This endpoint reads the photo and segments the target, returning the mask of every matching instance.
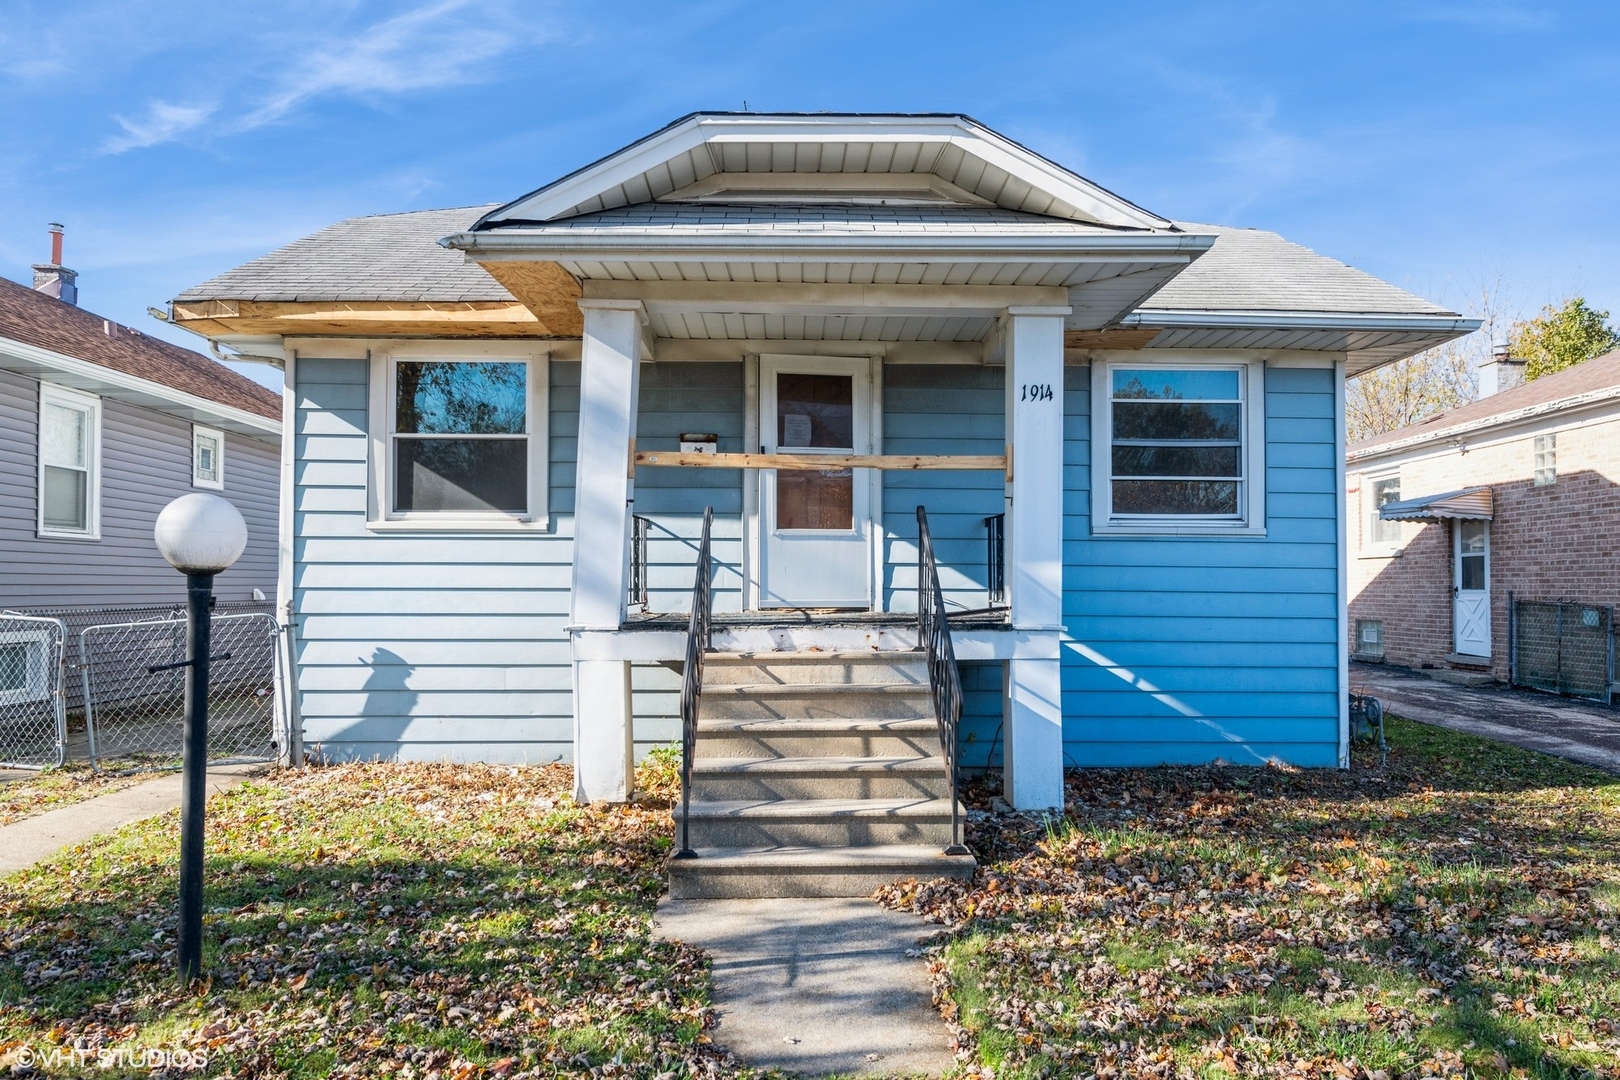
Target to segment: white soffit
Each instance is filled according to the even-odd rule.
[[[796,190],[813,199],[837,198],[839,189],[865,197],[932,203],[966,200],[1060,218],[1132,229],[1169,229],[1172,224],[1013,142],[962,115],[825,115],[695,114],[484,216],[474,230],[509,224],[545,222],[622,206],[668,199],[723,199],[729,191],[739,200],[791,201]],[[932,176],[937,182],[912,183],[904,176]],[[830,176],[865,176],[864,181],[829,180]],[[767,176],[796,179],[747,180]]]

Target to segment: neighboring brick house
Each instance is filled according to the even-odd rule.
[[[1483,371],[1483,397],[1472,404],[1347,447],[1352,656],[1409,666],[1488,673],[1501,681],[1510,678],[1509,596],[1522,601],[1568,600],[1586,606],[1573,614],[1591,623],[1620,600],[1620,356],[1620,350],[1529,383],[1522,382],[1523,362],[1499,358]]]

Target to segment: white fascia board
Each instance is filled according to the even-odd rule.
[[[1344,330],[1378,330],[1465,334],[1480,328],[1481,320],[1449,315],[1293,311],[1191,310],[1137,310],[1120,321],[1123,326],[1147,328],[1225,328]]]
[[[239,434],[255,437],[269,436],[278,441],[282,430],[281,421],[203,398],[175,388],[12,339],[0,338],[0,369],[135,405],[156,409],[189,421],[208,423]]]
[[[640,176],[679,155],[711,142],[752,143],[771,141],[822,142],[873,142],[897,140],[950,143],[1106,224],[1168,229],[1172,222],[1144,210],[985,128],[957,116],[787,117],[759,116],[695,116],[489,213],[479,225],[518,220],[547,221],[563,215],[579,204]]]
[[[724,236],[661,235],[638,232],[621,235],[567,235],[565,229],[552,232],[515,230],[494,233],[456,233],[438,241],[445,247],[466,252],[478,262],[556,260],[702,261],[706,259],[761,261],[937,261],[943,259],[1020,262],[1186,262],[1186,255],[1205,252],[1214,243],[1214,236],[1191,234],[1149,234],[1015,237],[974,235],[930,236],[913,234],[884,237],[866,235],[784,234]]]
[[[1350,463],[1371,463],[1383,458],[1432,443],[1449,442],[1496,429],[1506,429],[1555,414],[1584,412],[1620,402],[1620,386],[1611,386],[1589,392],[1427,431],[1358,451],[1351,448],[1345,456]]]

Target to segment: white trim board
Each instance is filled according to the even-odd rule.
[[[191,422],[200,422],[264,441],[266,436],[279,439],[282,428],[280,421],[220,403],[153,381],[126,374],[94,363],[8,338],[0,338],[0,369],[98,396],[158,410]]]

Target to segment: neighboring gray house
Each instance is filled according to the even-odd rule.
[[[184,602],[184,579],[163,561],[153,543],[156,514],[172,499],[197,489],[218,491],[242,510],[250,540],[242,559],[218,579],[216,593],[224,603],[274,596],[276,587],[281,396],[213,360],[77,308],[74,276],[59,261],[37,267],[35,289],[0,278],[0,599],[0,609],[145,606]]]

